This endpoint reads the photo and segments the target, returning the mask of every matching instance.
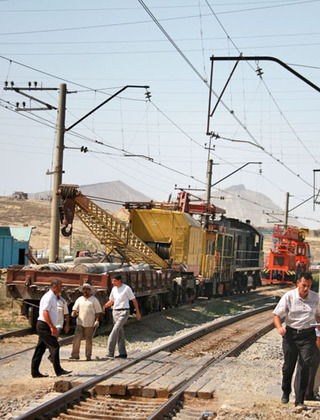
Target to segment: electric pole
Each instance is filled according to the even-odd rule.
[[[59,103],[57,114],[57,123],[54,170],[51,172],[47,171],[47,175],[54,175],[52,195],[51,216],[50,244],[49,257],[49,262],[55,262],[59,255],[59,229],[60,225],[59,208],[60,199],[56,194],[62,182],[63,166],[64,138],[64,133],[70,130],[115,97],[128,88],[142,88],[146,89],[146,98],[150,100],[151,95],[148,90],[149,86],[133,85],[126,85],[100,104],[69,127],[65,129],[65,116],[66,102],[67,86],[63,82],[59,87]],[[41,105],[41,107],[27,107],[25,102],[22,102],[22,108],[19,102],[16,103],[16,111],[32,111],[57,109],[53,106],[36,98],[25,91],[35,91],[58,90],[57,88],[44,88],[34,81],[34,87],[30,81],[27,88],[19,87],[14,86],[14,81],[9,84],[6,80],[4,90],[12,90],[30,99],[30,101],[34,101]],[[85,152],[87,151],[87,148],[83,148]]]
[[[51,218],[51,235],[49,257],[49,262],[54,262],[59,253],[59,207],[58,198],[56,194],[58,188],[61,183],[63,170],[62,171],[64,140],[65,120],[66,90],[66,84],[60,84],[59,104],[57,122],[56,148],[55,153],[55,167],[52,173],[47,170],[47,174],[54,174],[54,181],[52,197]],[[13,81],[9,83],[6,80],[4,90],[8,91],[11,90],[29,99],[30,101],[30,106],[27,106],[26,102],[16,102],[16,106],[15,111],[21,112],[51,110],[56,110],[57,108],[43,101],[31,94],[32,92],[43,91],[55,91],[59,89],[55,88],[49,88],[43,87],[36,82],[32,83],[28,81],[28,87],[21,87],[15,86]],[[39,106],[31,106],[32,101],[36,103]]]
[[[289,192],[287,192],[286,195],[286,201],[284,222],[285,227],[286,229],[288,225],[288,221],[289,205]]]
[[[206,193],[207,213],[205,219],[205,228],[208,228],[209,222],[209,217],[210,219],[209,213],[209,209],[211,201],[211,190],[212,174],[212,170],[213,160],[212,159],[208,159],[207,166],[207,180]]]
[[[57,130],[56,135],[55,158],[54,169],[53,173],[54,177],[52,195],[51,218],[49,262],[55,262],[59,255],[59,229],[60,225],[59,214],[59,198],[56,194],[62,181],[63,165],[64,134],[65,130],[65,118],[66,96],[66,84],[60,84],[59,99],[59,105],[57,115]]]

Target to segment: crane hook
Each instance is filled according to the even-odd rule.
[[[69,237],[72,233],[72,225],[68,231],[67,232],[68,225],[67,225],[65,226],[61,229],[62,236],[63,235],[65,237]]]

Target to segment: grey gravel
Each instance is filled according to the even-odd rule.
[[[281,345],[281,337],[273,330],[251,346],[237,357],[232,357],[225,363],[215,368],[216,389],[213,400],[197,401],[201,410],[214,412],[214,419],[221,420],[265,420],[320,419],[320,402],[307,403],[308,409],[302,412],[296,412],[292,397],[288,405],[280,404],[281,392],[281,372],[283,360]],[[8,420],[14,418],[11,413],[17,410],[21,410],[30,402],[35,399],[39,399],[52,390],[56,378],[53,373],[52,367],[45,354],[40,371],[49,374],[49,378],[32,379],[30,373],[30,364],[33,350],[6,363],[1,363],[0,402],[0,418]],[[136,349],[150,349],[158,346],[196,328],[201,321],[213,321],[194,313],[194,320],[186,310],[158,315],[134,324],[127,326],[126,331],[128,353]],[[69,361],[71,346],[61,347],[61,357],[63,369],[72,370],[74,374],[88,372],[88,366],[94,366],[99,365],[99,358],[104,358],[106,351],[106,338],[97,337],[95,341],[92,362],[84,362],[84,342],[81,347],[81,361]],[[0,344],[0,353],[6,345],[4,339]],[[192,406],[189,400],[188,405]]]

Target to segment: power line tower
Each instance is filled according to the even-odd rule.
[[[37,98],[30,94],[31,91],[47,91],[58,90],[58,88],[46,88],[39,86],[37,82],[33,83],[29,82],[27,87],[20,87],[14,86],[14,82],[9,83],[5,82],[4,90],[10,90],[26,97],[31,101],[33,101],[41,105],[41,107],[27,107],[25,102],[22,102],[22,108],[19,102],[16,103],[16,111],[32,111],[53,110],[57,110],[56,140],[55,153],[55,164],[53,172],[46,171],[48,175],[53,174],[54,176],[52,196],[51,213],[50,245],[49,256],[49,262],[54,262],[58,258],[59,252],[59,227],[60,223],[59,218],[59,198],[56,194],[60,184],[62,183],[63,163],[64,138],[65,126],[65,118],[66,96],[67,89],[66,84],[62,83],[59,88],[59,104],[57,108]]]
[[[65,130],[65,120],[66,98],[67,89],[66,84],[60,84],[59,97],[59,104],[57,118],[56,143],[55,150],[55,161],[53,173],[54,177],[52,198],[51,213],[50,245],[49,258],[49,262],[55,262],[59,257],[59,229],[60,225],[59,210],[59,203],[60,199],[56,194],[59,188],[62,183],[63,165],[64,136]]]
[[[66,101],[67,87],[65,83],[60,84],[59,91],[59,102],[58,109],[25,92],[26,90],[34,91],[59,90],[56,88],[48,88],[38,87],[38,83],[34,82],[34,87],[30,81],[28,87],[24,88],[16,87],[12,81],[10,84],[6,81],[4,90],[11,90],[29,98],[29,99],[41,104],[43,108],[27,108],[24,101],[21,108],[19,103],[16,103],[16,111],[22,111],[49,110],[53,109],[57,110],[56,140],[55,153],[55,164],[53,172],[46,171],[48,175],[53,174],[54,176],[52,197],[51,216],[50,248],[49,255],[49,262],[55,262],[59,256],[59,234],[60,222],[59,209],[60,199],[56,194],[62,182],[63,166],[64,136],[66,132],[73,129],[77,125],[108,102],[128,88],[143,88],[147,90],[146,94],[147,100],[152,96],[148,90],[150,86],[144,85],[127,85],[123,87],[66,129],[65,124],[65,119]],[[89,150],[83,146],[78,149],[86,153]]]

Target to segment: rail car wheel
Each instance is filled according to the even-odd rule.
[[[36,330],[36,325],[39,314],[39,308],[36,307],[32,305],[27,305],[27,319],[28,317],[29,324],[33,330]]]
[[[143,298],[142,296],[139,302],[140,311],[142,316],[153,312],[153,301],[152,296],[144,296]]]
[[[167,309],[172,307],[173,305],[173,297],[171,292],[167,293],[166,292],[163,296],[162,302],[163,307],[167,310]]]
[[[182,290],[181,286],[177,283],[175,281],[173,289],[173,305],[175,306],[179,306],[181,304],[182,298]]]

